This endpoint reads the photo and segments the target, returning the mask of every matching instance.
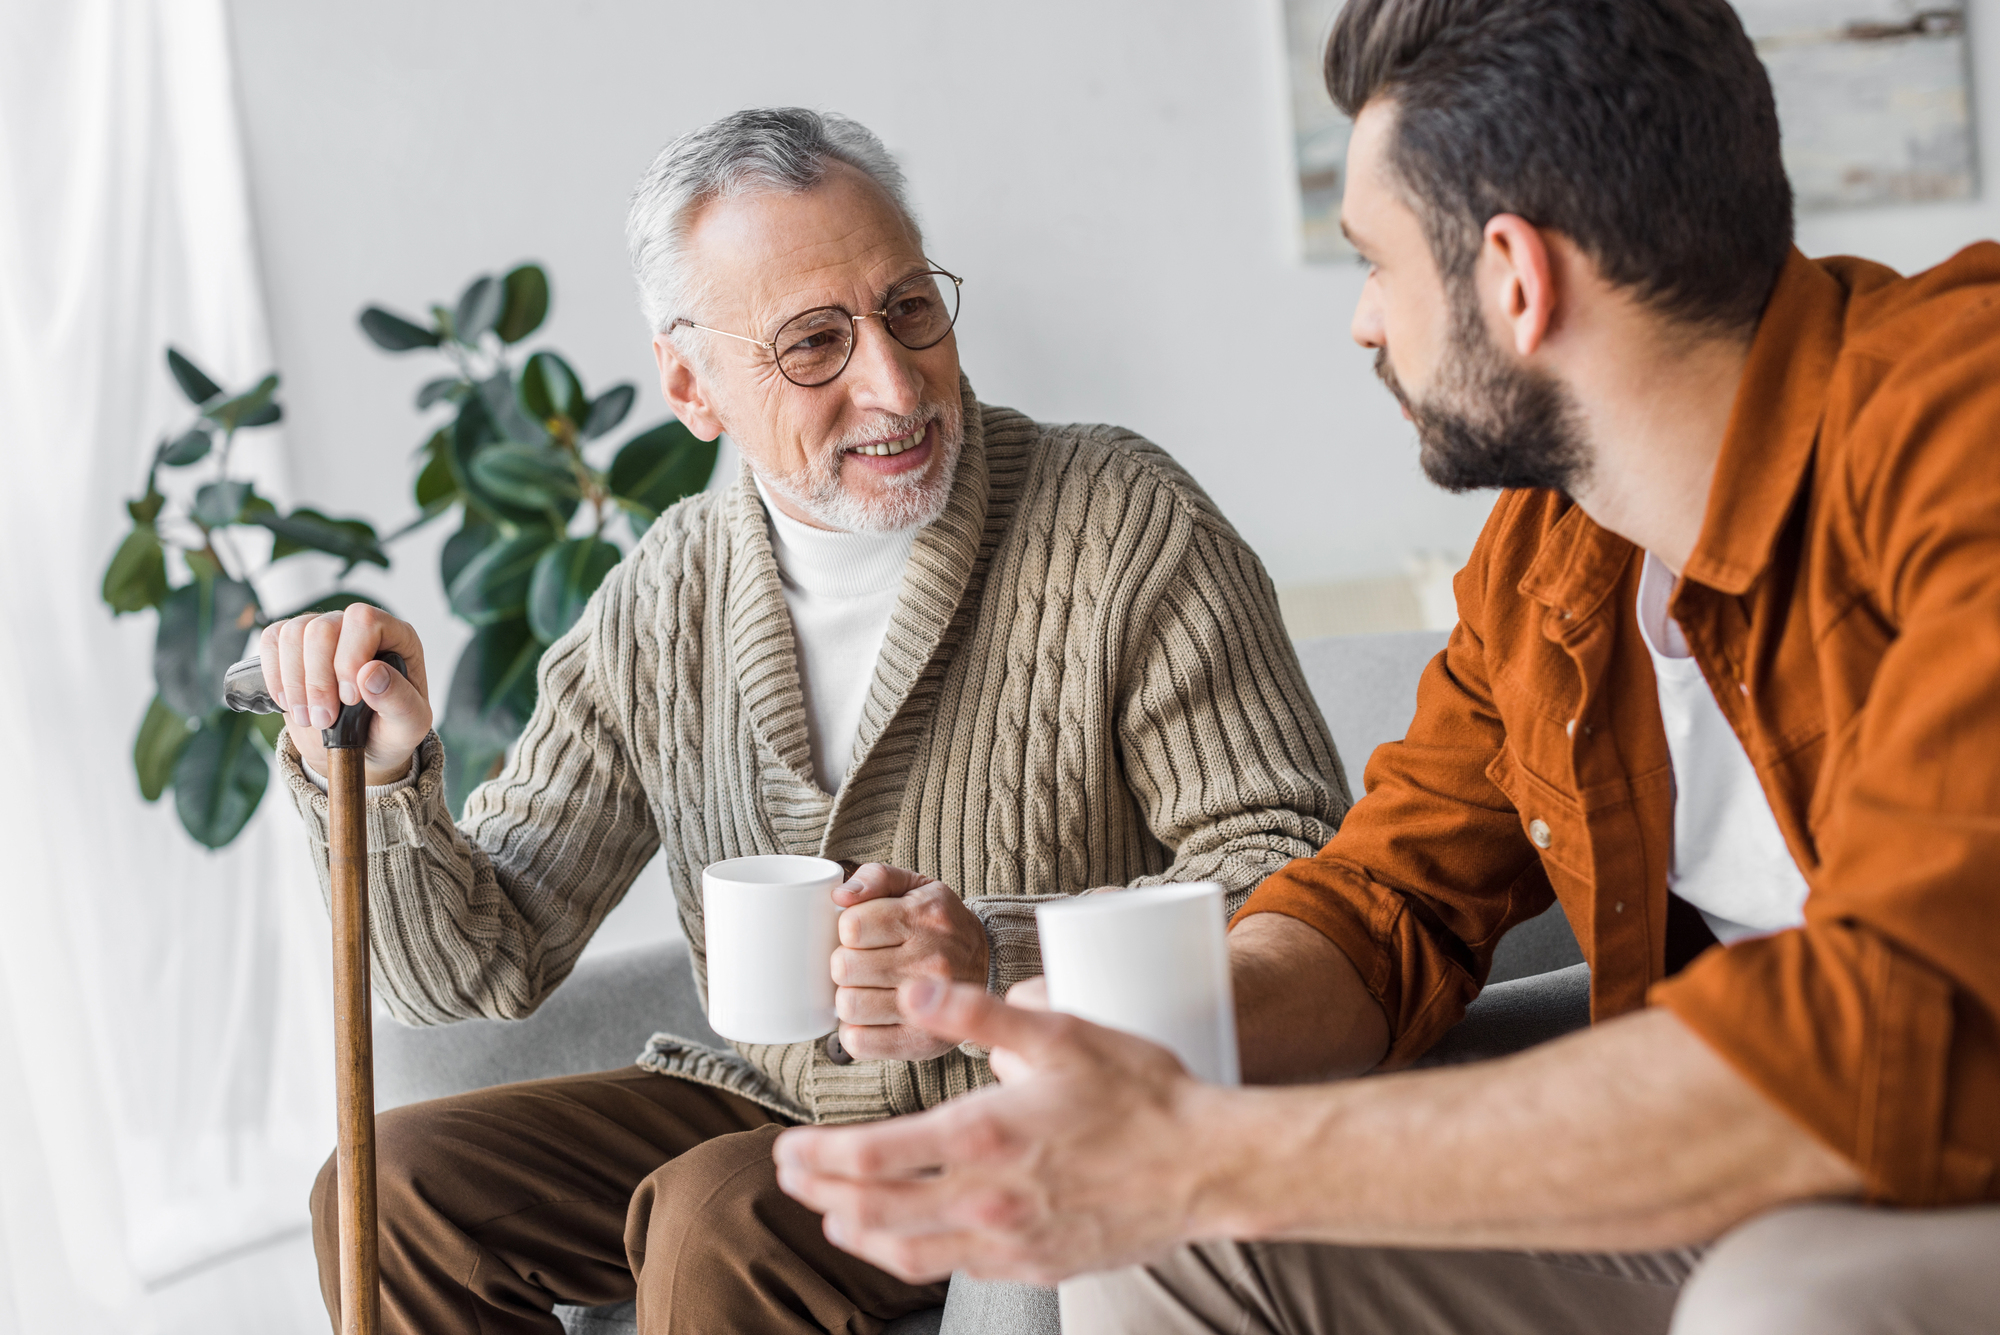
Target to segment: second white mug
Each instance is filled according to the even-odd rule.
[[[1214,1084],[1236,1085],[1241,1081],[1221,884],[1206,882],[1113,891],[1067,899],[1037,907],[1037,925],[1050,1008],[1145,1037],[1172,1049],[1194,1076]]]

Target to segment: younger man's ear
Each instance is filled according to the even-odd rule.
[[[1555,315],[1556,295],[1550,251],[1541,230],[1516,214],[1497,214],[1484,227],[1481,250],[1475,269],[1475,280],[1487,310],[1494,311],[1506,327],[1518,356],[1529,357],[1542,345]]]
[[[710,404],[695,367],[671,337],[662,333],[654,335],[653,344],[663,397],[676,418],[697,438],[706,441],[714,440],[722,433],[723,427]]]

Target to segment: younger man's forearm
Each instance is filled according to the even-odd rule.
[[[1672,1014],[1656,1009],[1499,1061],[1293,1090],[1202,1090],[1192,1095],[1191,1117],[1214,1125],[1202,1143],[1229,1146],[1208,1163],[1198,1235],[1369,1245],[1604,1251],[1654,1250],[1705,1242],[1745,1218],[1795,1199],[1856,1196],[1862,1183],[1855,1169],[1769,1101]]]

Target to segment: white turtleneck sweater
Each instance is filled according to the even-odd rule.
[[[827,794],[836,794],[849,770],[865,704],[917,530],[880,536],[814,528],[782,513],[759,478],[757,488],[769,520],[772,547],[780,573],[784,600],[792,621],[816,781]]]

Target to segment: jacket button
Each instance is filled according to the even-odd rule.
[[[1566,736],[1573,739],[1575,737],[1577,728],[1577,718],[1572,718],[1567,721],[1565,728]]]
[[[1531,821],[1528,828],[1529,837],[1534,845],[1539,849],[1547,850],[1551,845],[1552,839],[1550,828],[1544,820],[1537,818]]]

